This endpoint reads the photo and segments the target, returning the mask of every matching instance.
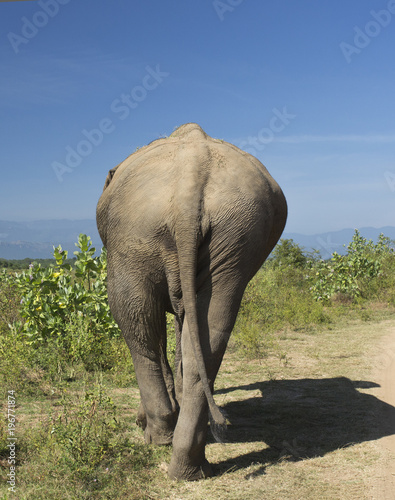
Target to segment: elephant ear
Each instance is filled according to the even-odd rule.
[[[111,181],[118,167],[118,166],[110,170],[109,171],[107,176],[105,182],[103,189],[103,191],[107,188]]]

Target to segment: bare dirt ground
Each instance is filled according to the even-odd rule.
[[[395,435],[393,431],[395,428],[395,413],[383,411],[381,422],[381,430],[383,437],[378,440],[378,444],[381,449],[384,456],[380,475],[376,479],[373,484],[373,494],[372,498],[379,500],[391,500],[395,499]],[[392,407],[395,407],[395,325],[391,323],[387,325],[385,335],[381,340],[378,350],[376,366],[373,372],[373,380],[379,385],[374,391],[375,396]]]

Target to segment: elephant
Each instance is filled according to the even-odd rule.
[[[110,309],[131,352],[141,399],[137,420],[143,428],[146,443],[173,446],[167,472],[170,478],[181,480],[195,480],[213,476],[213,469],[205,457],[206,438],[209,426],[218,436],[226,426],[226,418],[213,399],[214,384],[247,284],[263,264],[282,234],[287,216],[287,203],[282,190],[258,159],[225,141],[211,138],[195,123],[187,123],[177,128],[170,136],[156,140],[136,151],[116,167],[109,171],[97,207],[96,215],[98,230],[107,254],[107,284]],[[174,314],[176,334],[176,356],[174,377],[166,355],[166,312]]]

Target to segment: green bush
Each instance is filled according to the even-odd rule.
[[[304,253],[302,248],[291,239],[281,239],[274,249],[270,257],[269,261],[274,268],[280,267],[291,266],[295,268],[302,268],[306,267],[308,259]]]
[[[55,264],[44,269],[38,264],[30,264],[29,270],[15,275],[13,279],[22,297],[21,304],[21,315],[24,321],[14,323],[14,329],[21,331],[31,342],[37,345],[46,340],[64,335],[71,325],[78,321],[78,317],[83,317],[87,328],[92,334],[105,332],[109,337],[119,336],[119,330],[112,316],[108,305],[106,285],[106,253],[104,249],[99,257],[94,257],[95,250],[92,246],[90,238],[85,235],[81,234],[76,245],[80,250],[75,252],[76,258],[74,269],[66,262],[67,252],[62,250],[60,246],[54,249]]]
[[[75,325],[60,338],[44,342],[38,347],[21,334],[10,331],[0,335],[0,395],[10,388],[26,395],[48,395],[57,394],[62,387],[66,387],[70,381],[90,379],[89,372],[106,371],[118,387],[125,387],[136,384],[132,358],[124,339],[116,337],[111,339],[105,335],[92,337],[90,333],[84,326],[83,320]]]
[[[330,322],[329,316],[325,313],[323,304],[313,300],[309,287],[309,276],[306,270],[288,265],[282,266],[273,266],[268,261],[249,284],[245,292],[234,330],[233,339],[237,346],[246,354],[251,357],[263,355],[273,347],[273,336],[275,332],[287,329],[309,329],[318,325]]]
[[[64,396],[60,402],[61,412],[50,417],[51,427],[50,433],[53,440],[67,452],[66,459],[73,461],[73,466],[77,468],[83,467],[87,471],[94,469],[106,456],[113,454],[118,444],[119,423],[115,406],[110,397],[104,395],[102,386],[98,384],[93,391],[88,391],[82,396],[73,399]]]
[[[13,389],[26,394],[49,393],[54,384],[62,384],[82,370],[90,371],[99,370],[113,370],[119,386],[135,383],[132,360],[128,349],[110,312],[107,300],[106,281],[106,255],[104,250],[99,257],[94,257],[95,249],[91,247],[90,238],[80,234],[74,269],[66,262],[67,254],[59,247],[54,250],[55,262],[44,270],[39,264],[31,264],[28,271],[15,274],[4,272],[0,273],[0,387]]]
[[[20,318],[20,302],[21,298],[16,284],[9,273],[4,270],[0,274],[0,334],[8,330],[10,325],[21,319]]]
[[[133,476],[147,476],[146,470],[157,462],[156,450],[149,446],[132,440],[128,422],[107,392],[101,381],[97,380],[90,390],[85,390],[80,394],[66,392],[47,417],[42,419],[18,438],[18,456],[20,463],[18,478],[20,486],[22,482],[29,486],[29,475],[36,470],[36,475],[45,476],[47,487],[53,485],[53,498],[57,498],[55,488],[59,481],[66,482],[73,491],[81,490],[87,493],[80,498],[102,498],[101,492],[106,491],[103,496],[111,495],[107,488],[113,488],[114,476],[119,480],[132,479],[130,486],[133,491]],[[138,495],[131,494],[130,498],[138,498]]]
[[[300,247],[291,240],[280,240],[272,255],[246,289],[234,330],[233,341],[240,350],[251,357],[264,355],[267,350],[276,346],[275,333],[286,329],[301,330],[314,329],[318,326],[330,323],[342,315],[349,314],[352,301],[383,300],[390,304],[395,304],[395,254],[390,240],[381,234],[376,244],[363,238],[357,230],[347,248],[347,255],[342,256],[335,252],[329,261],[318,260],[314,255],[305,255]],[[361,313],[363,319],[370,317],[367,311]]]
[[[332,298],[340,295],[353,299],[365,295],[365,298],[372,297],[371,283],[382,276],[385,262],[392,262],[394,258],[394,249],[392,248],[390,240],[381,234],[376,244],[371,240],[367,240],[360,235],[359,231],[356,230],[354,234],[353,239],[347,247],[347,255],[340,255],[335,252],[329,261],[323,261],[312,263],[312,283],[311,290],[315,299],[319,301],[327,301]]]

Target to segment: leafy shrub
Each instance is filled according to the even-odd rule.
[[[6,393],[7,389],[12,389],[18,392],[27,386],[28,380],[26,373],[30,364],[28,359],[28,355],[25,348],[24,342],[20,342],[19,335],[14,335],[11,331],[6,331],[0,335],[0,387],[2,387],[1,396]]]
[[[47,484],[65,481],[73,491],[81,490],[86,492],[85,498],[112,497],[113,492],[108,491],[99,496],[99,492],[113,488],[114,476],[119,480],[132,480],[129,486],[131,489],[130,498],[142,498],[133,493],[133,476],[146,475],[145,469],[154,464],[156,451],[150,446],[133,441],[129,432],[129,424],[111,398],[107,394],[102,382],[98,380],[91,389],[79,394],[65,393],[57,405],[50,414],[20,436],[18,440],[20,461],[29,465],[27,469],[19,468],[19,481],[29,481],[29,472],[35,469],[40,475],[47,476]],[[52,498],[58,498],[55,491]]]
[[[9,389],[13,389],[26,395],[51,395],[56,394],[72,380],[84,380],[89,379],[89,371],[106,370],[118,387],[128,387],[136,384],[132,358],[124,339],[116,337],[111,339],[105,335],[92,337],[90,333],[84,326],[83,319],[80,319],[81,324],[76,324],[61,337],[44,342],[38,347],[33,344],[21,334],[10,331],[0,335],[0,395]]]
[[[120,355],[119,350],[119,342],[109,338],[105,330],[97,329],[92,329],[84,317],[78,316],[73,323],[66,324],[64,334],[58,338],[56,344],[62,349],[69,360],[73,362],[82,362],[86,371],[92,371],[96,369],[107,370],[115,366]],[[122,345],[125,343],[122,338]]]
[[[369,285],[372,280],[378,278],[382,274],[384,261],[394,257],[394,250],[391,246],[390,240],[381,234],[376,245],[372,240],[367,240],[361,236],[357,229],[354,234],[353,239],[347,247],[348,251],[346,255],[340,255],[335,252],[329,261],[322,261],[314,263],[312,267],[312,285],[311,290],[315,299],[325,301],[337,296],[355,298],[361,296],[363,292],[369,293]]]
[[[89,470],[93,469],[102,461],[105,456],[114,452],[116,437],[115,433],[119,431],[119,425],[116,414],[116,408],[110,397],[104,395],[102,386],[98,385],[93,391],[87,392],[76,400],[64,396],[60,403],[62,411],[57,415],[51,417],[51,435],[55,442],[68,452],[68,458],[72,459],[76,466],[83,466]]]
[[[278,267],[291,266],[295,268],[304,268],[306,265],[308,260],[306,255],[304,253],[302,248],[291,239],[281,239],[274,249],[269,260],[273,267],[277,268]]]
[[[0,333],[8,330],[9,326],[20,319],[20,295],[16,284],[7,272],[4,269],[0,276]]]
[[[99,257],[94,257],[95,250],[91,245],[90,238],[81,234],[78,242],[74,269],[66,262],[67,254],[59,247],[54,250],[55,262],[45,270],[38,264],[31,264],[29,270],[15,275],[4,272],[0,274],[0,387],[11,388],[27,394],[46,393],[51,392],[54,383],[64,382],[71,376],[84,370],[115,370],[117,382],[121,385],[135,383],[132,360],[128,349],[110,312],[107,300],[106,281],[106,254],[104,250]]]
[[[39,343],[50,338],[56,338],[64,334],[71,324],[75,323],[79,317],[83,317],[88,331],[92,333],[99,333],[104,332],[110,337],[119,336],[119,330],[112,316],[108,305],[106,285],[106,253],[104,249],[98,258],[93,257],[96,250],[92,246],[90,238],[85,235],[81,234],[76,245],[80,250],[75,252],[76,258],[74,272],[67,262],[67,251],[63,251],[60,246],[54,249],[55,265],[43,269],[40,264],[30,264],[29,270],[15,275],[14,281],[22,296],[21,305],[21,315],[25,321],[14,324],[14,328],[21,331],[33,343]]]

